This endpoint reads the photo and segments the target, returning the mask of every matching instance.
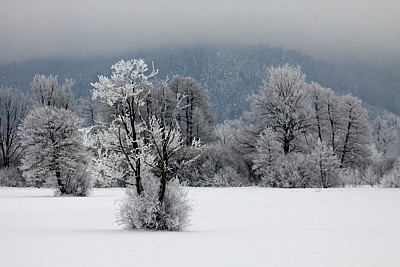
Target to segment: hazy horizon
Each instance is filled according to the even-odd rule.
[[[375,0],[352,0],[348,1],[312,0],[299,1],[291,0],[249,0],[243,1],[213,0],[195,0],[191,1],[175,0],[166,1],[158,0],[138,1],[118,0],[110,2],[99,0],[80,1],[76,0],[38,0],[34,1],[14,0],[3,0],[0,6],[0,64],[22,61],[37,58],[58,56],[65,57],[86,57],[102,55],[114,55],[139,49],[181,45],[264,45],[277,46],[306,53],[314,57],[328,60],[353,58],[368,62],[387,63],[393,64],[400,61],[400,18],[398,14],[400,10],[400,2],[392,0],[381,1]]]

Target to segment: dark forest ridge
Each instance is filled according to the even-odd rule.
[[[362,99],[365,104],[386,109],[400,115],[400,79],[395,70],[389,72],[357,61],[349,61],[345,63],[334,63],[316,59],[298,52],[275,47],[265,46],[188,46],[186,47],[166,47],[155,49],[142,50],[137,52],[105,57],[96,57],[85,59],[50,58],[33,60],[21,63],[8,64],[0,66],[0,85],[7,86],[16,86],[24,90],[29,90],[32,79],[35,74],[58,75],[59,79],[72,78],[76,80],[74,88],[77,97],[89,98],[91,88],[90,83],[95,81],[99,73],[110,73],[110,65],[122,58],[126,59],[142,57],[148,62],[153,61],[156,68],[160,70],[158,79],[163,79],[174,74],[193,77],[207,88],[215,114],[219,121],[237,118],[248,108],[247,96],[258,89],[265,77],[267,68],[272,65],[280,65],[287,63],[301,66],[303,71],[307,76],[307,82],[315,81],[326,87],[331,88],[339,94],[350,93]]]

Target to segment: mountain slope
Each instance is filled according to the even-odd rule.
[[[191,76],[204,85],[208,91],[214,111],[219,120],[238,118],[248,107],[246,97],[252,92],[257,90],[265,76],[268,65],[280,65],[287,62],[293,64],[300,64],[307,77],[307,81],[315,81],[340,93],[351,93],[361,98],[366,104],[387,109],[400,115],[400,77],[359,62],[343,63],[331,63],[313,58],[294,51],[266,46],[215,47],[209,46],[198,46],[196,47],[166,47],[157,49],[147,50],[117,56],[101,57],[78,60],[61,58],[39,59],[23,63],[9,64],[0,67],[0,84],[4,86],[14,85],[29,91],[29,84],[34,74],[50,74],[59,75],[59,79],[72,78],[76,80],[75,90],[78,97],[90,97],[90,83],[96,81],[99,74],[109,74],[111,65],[122,58],[126,59],[142,57],[149,63],[154,62],[155,67],[159,69],[158,79],[164,79],[173,75]]]

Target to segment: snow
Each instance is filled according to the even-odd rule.
[[[125,194],[123,189],[95,189],[91,197],[86,198],[64,197],[53,197],[50,189],[22,189],[0,188],[0,266],[8,267],[19,266],[164,266],[297,266],[341,266],[376,266],[389,267],[400,266],[399,248],[400,242],[400,190],[362,187],[324,190],[308,189],[297,190],[260,188],[189,188],[189,194],[193,201],[194,210],[191,227],[184,232],[127,231],[115,223],[116,200]]]

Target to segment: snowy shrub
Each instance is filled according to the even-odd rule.
[[[256,173],[261,175],[262,180],[261,185],[273,187],[294,188],[332,187],[341,185],[341,181],[339,171],[339,165],[336,159],[332,154],[318,148],[312,154],[294,153],[278,156],[271,161],[265,155],[259,155],[255,161]]]
[[[314,149],[309,157],[305,156],[309,159],[310,166],[308,166],[309,170],[312,171],[313,179],[317,186],[324,188],[341,186],[342,182],[340,176],[340,164],[331,146],[327,145],[322,141],[318,141]]]
[[[262,131],[256,144],[256,151],[253,158],[253,169],[257,175],[261,176],[262,184],[267,186],[280,187],[280,183],[279,180],[281,179],[278,174],[278,165],[280,164],[280,160],[284,158],[281,145],[276,139],[277,139],[275,132],[271,128],[267,128],[263,131]]]
[[[223,187],[234,186],[243,186],[243,184],[241,181],[240,177],[234,168],[230,166],[225,166],[217,171],[214,175],[211,186],[219,186]]]
[[[190,214],[192,210],[185,188],[180,185],[179,181],[175,179],[169,182],[166,191],[163,203],[158,202],[158,189],[160,185],[158,179],[152,176],[150,176],[143,180],[143,184],[144,190],[139,197],[135,188],[128,188],[126,192],[126,196],[120,200],[120,205],[119,212],[117,216],[117,222],[122,225],[127,229],[146,229],[161,230],[178,231],[186,229],[189,225],[190,221]]]
[[[279,187],[290,188],[298,188],[315,187],[315,182],[310,179],[314,176],[308,175],[308,171],[313,169],[309,169],[311,162],[307,156],[303,154],[297,153],[292,153],[281,157],[280,165],[275,167],[276,169],[275,174],[276,180],[275,184]]]
[[[69,182],[65,185],[68,187],[66,191],[73,192],[73,195],[78,196],[88,196],[90,193],[92,189],[92,181],[89,177],[89,174],[85,165],[81,164],[77,168],[76,172],[70,177]]]
[[[333,175],[334,169],[339,167],[333,166],[336,162],[335,158],[331,156],[334,152],[329,152],[323,145],[317,146],[311,154],[297,153],[293,152],[283,155],[282,146],[277,140],[277,136],[273,129],[267,127],[260,135],[256,145],[257,149],[253,159],[253,168],[257,175],[261,175],[261,185],[275,187],[294,188],[298,187],[302,188],[309,187],[327,187],[331,186],[330,180]]]
[[[400,186],[400,176],[393,173],[391,173],[386,175],[382,178],[381,185],[382,187],[397,188],[399,188]]]
[[[381,181],[381,186],[385,187],[398,188],[400,187],[400,160],[397,160],[394,165],[393,168],[388,174],[384,175]]]
[[[383,177],[391,172],[395,165],[396,161],[396,159],[394,158],[381,158],[383,159],[374,160],[371,165],[370,168],[372,168],[374,173],[376,177],[375,185],[377,185],[381,184],[381,181]]]
[[[181,180],[190,186],[203,186],[207,187],[222,186],[243,186],[250,185],[248,169],[240,155],[239,155],[230,148],[216,143],[214,143],[204,147],[198,160],[179,174]]]
[[[400,186],[400,178],[399,176],[394,174],[395,173],[390,173],[386,175],[382,178],[381,185],[382,187],[395,188],[399,188]]]
[[[258,172],[261,176],[261,185],[270,187],[293,188],[297,188],[312,187],[312,183],[311,183],[307,174],[308,167],[310,164],[306,160],[308,159],[304,155],[296,153],[291,153],[291,154],[279,156],[274,164],[272,164],[266,168],[260,168]]]
[[[369,184],[369,185],[373,186],[380,183],[379,182],[380,178],[379,177],[376,173],[373,167],[372,166],[368,166],[365,170],[361,176],[362,180],[365,184]]]
[[[26,185],[26,182],[21,173],[18,169],[17,167],[8,167],[0,169],[0,186],[13,187],[21,187]]]
[[[340,170],[340,178],[344,186],[359,186],[363,184],[362,180],[361,175],[358,169],[347,168]]]

